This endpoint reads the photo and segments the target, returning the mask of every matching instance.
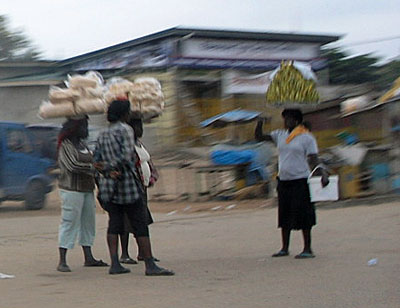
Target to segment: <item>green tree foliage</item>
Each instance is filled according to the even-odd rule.
[[[327,58],[329,70],[329,80],[331,84],[355,84],[375,82],[377,80],[379,67],[378,62],[380,59],[369,54],[367,54],[351,57],[343,51],[337,48],[323,50],[323,57]]]
[[[22,31],[18,30],[14,30],[10,29],[9,21],[7,17],[8,16],[0,15],[0,61],[22,61],[37,60],[40,56],[40,52],[33,46],[31,42]]]
[[[379,67],[378,72],[377,71],[378,77],[377,82],[379,89],[386,89],[390,88],[394,81],[399,77],[400,77],[400,60],[394,60],[392,61],[387,63]]]

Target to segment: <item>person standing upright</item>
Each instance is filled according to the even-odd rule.
[[[303,117],[301,110],[297,109],[285,109],[282,113],[285,129],[275,130],[265,136],[262,132],[262,128],[264,120],[260,119],[257,124],[255,131],[255,138],[259,141],[270,141],[274,142],[278,149],[279,154],[278,171],[278,184],[277,188],[278,196],[278,227],[281,228],[282,244],[281,250],[271,256],[275,257],[281,257],[289,255],[290,234],[292,230],[302,230],[304,242],[304,248],[302,252],[294,257],[299,259],[315,257],[311,247],[311,229],[316,223],[316,218],[314,205],[311,201],[307,180],[311,170],[319,166],[318,151],[317,142],[309,130],[302,125]],[[329,182],[327,172],[322,167],[318,169],[322,176],[321,181],[322,186],[325,187]]]
[[[60,195],[62,202],[62,220],[59,229],[59,262],[57,270],[61,272],[69,272],[71,271],[66,261],[67,250],[73,248],[77,237],[79,236],[79,242],[83,249],[85,261],[84,266],[109,266],[101,260],[97,260],[93,257],[91,249],[95,236],[95,220],[94,177],[95,169],[93,165],[93,157],[83,140],[88,137],[88,120],[87,116],[68,119],[64,124],[58,138],[58,161],[60,168],[59,187]]]
[[[143,202],[143,188],[138,177],[134,149],[135,144],[133,129],[126,123],[130,115],[130,105],[129,100],[114,100],[110,105],[107,112],[107,118],[110,123],[109,127],[99,135],[94,155],[94,159],[100,172],[97,180],[99,191],[98,197],[103,207],[108,212],[109,220],[107,234],[107,240],[111,261],[111,266],[108,274],[117,274],[130,273],[129,269],[122,266],[119,260],[118,253],[118,235],[125,233],[124,219],[124,215],[127,215],[131,226],[136,229],[137,241],[140,251],[142,252],[145,263],[145,274],[149,276],[167,276],[174,275],[174,272],[163,268],[156,265],[153,258],[149,234],[146,208]]]
[[[153,219],[150,211],[148,207],[148,200],[147,189],[153,186],[158,179],[159,175],[152,161],[149,153],[141,141],[143,134],[143,122],[142,117],[138,114],[133,113],[127,123],[132,127],[134,132],[135,142],[136,165],[138,173],[143,189],[143,203],[146,208],[148,225],[153,224]],[[129,233],[132,233],[137,239],[135,228],[129,225],[129,220],[125,219],[126,227],[126,232],[122,235],[120,235],[121,249],[121,253],[120,262],[128,264],[138,264],[135,260],[130,257],[128,248],[129,246]],[[143,261],[142,253],[139,249],[137,257],[137,261]],[[159,262],[157,258],[153,257],[155,262]]]

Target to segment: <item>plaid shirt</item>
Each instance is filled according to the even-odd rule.
[[[140,198],[141,188],[137,183],[138,176],[136,172],[134,157],[134,135],[133,130],[129,125],[118,122],[110,125],[108,129],[100,133],[94,153],[94,161],[103,163],[107,166],[103,172],[96,175],[96,181],[98,185],[99,193],[99,199],[105,202],[112,202],[118,204],[131,204]],[[117,171],[121,172],[121,177],[116,180],[111,178],[107,175],[109,171]]]

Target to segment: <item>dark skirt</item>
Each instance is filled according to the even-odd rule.
[[[148,225],[147,208],[143,203],[143,199],[139,198],[134,203],[130,204],[122,204],[108,203],[106,207],[109,217],[109,221],[107,233],[110,234],[122,234],[126,233],[126,220],[129,220],[129,224],[132,228],[132,231],[135,237],[148,237],[149,235]]]
[[[152,224],[154,222],[150,211],[148,207],[147,194],[147,189],[142,199],[143,201],[143,213],[141,216],[143,217],[147,224],[148,225]],[[124,223],[126,232],[131,233],[135,235],[135,228],[133,228],[126,214],[125,216],[125,221]]]
[[[310,194],[307,179],[302,179],[287,181],[282,181],[278,179],[278,184],[277,188],[278,196],[278,228],[291,229],[297,230],[310,229],[316,224],[315,206],[310,200]]]

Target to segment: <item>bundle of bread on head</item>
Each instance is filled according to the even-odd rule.
[[[68,79],[65,83],[68,88],[50,87],[49,94],[49,100],[42,103],[39,109],[39,116],[42,118],[48,118],[69,117],[86,114],[100,114],[105,112],[106,106],[104,99],[104,89],[102,75],[96,72],[91,71],[83,75],[78,75],[68,76]]]
[[[63,117],[71,117],[81,115],[101,114],[106,112],[109,104],[114,100],[127,99],[130,101],[132,111],[141,115],[143,119],[149,119],[160,115],[164,108],[164,96],[159,82],[154,78],[138,78],[134,82],[118,77],[111,78],[104,84],[103,78],[99,72],[90,71],[83,75],[78,75],[68,76],[68,80],[65,83],[67,88],[50,87],[49,94],[49,100],[42,103],[39,109],[39,116],[44,119]]]
[[[150,119],[160,115],[164,108],[164,96],[159,82],[154,78],[147,77],[143,78],[137,78],[133,82],[117,77],[109,80],[106,85],[107,91],[106,89],[105,100],[108,105],[115,99],[127,99],[130,101],[131,109],[136,114],[140,114],[143,119]]]

